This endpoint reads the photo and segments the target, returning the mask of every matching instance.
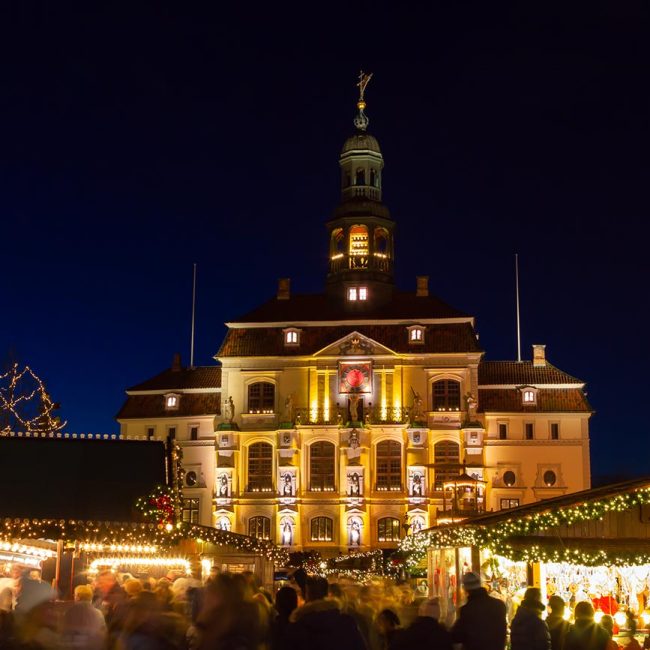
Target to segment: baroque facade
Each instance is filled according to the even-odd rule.
[[[415,291],[398,291],[393,279],[395,223],[382,199],[383,158],[377,140],[368,133],[364,99],[359,100],[354,134],[345,141],[340,157],[341,199],[328,224],[329,270],[323,294],[292,294],[289,279],[279,280],[277,295],[251,312],[231,322],[213,367],[181,368],[178,358],[170,369],[130,390],[118,418],[122,434],[175,439],[183,447],[185,519],[277,541],[295,550],[315,549],[325,553],[395,547],[399,538],[445,520],[457,519],[590,488],[588,423],[591,413],[582,382],[547,362],[544,345],[533,346],[532,361],[487,361],[478,342],[474,318],[451,307],[429,293],[428,277],[417,277]]]

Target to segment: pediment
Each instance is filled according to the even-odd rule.
[[[373,339],[362,334],[356,331],[354,331],[316,352],[314,356],[330,356],[343,357],[347,356],[351,357],[385,355],[397,355],[394,351]]]

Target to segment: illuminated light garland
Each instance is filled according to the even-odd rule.
[[[10,370],[0,375],[0,382],[8,381],[7,386],[0,386],[0,412],[4,411],[12,416],[23,431],[27,433],[41,433],[51,434],[61,431],[67,424],[51,414],[58,407],[51,399],[42,380],[27,365],[19,372],[18,363],[14,363]],[[39,400],[39,414],[31,418],[21,415],[20,410],[29,404],[35,398]],[[24,379],[28,380],[32,378],[36,385],[31,391],[20,394],[20,382]],[[7,436],[11,431],[11,427],[1,433]]]
[[[181,567],[187,575],[191,575],[191,566],[189,561],[184,558],[173,558],[163,557],[159,558],[143,557],[127,557],[97,558],[90,563],[89,569],[89,573],[94,574],[100,570],[100,567],[107,567],[114,571],[121,566],[154,567],[165,567],[170,568]]]
[[[400,550],[406,554],[406,567],[415,567],[420,563],[429,548],[452,546],[475,546],[488,549],[513,561],[538,562],[566,562],[588,566],[607,565],[621,566],[646,564],[650,562],[650,554],[632,550],[628,552],[608,552],[604,550],[591,551],[568,548],[550,549],[537,544],[524,549],[515,549],[506,539],[515,536],[523,536],[558,526],[602,519],[609,512],[624,512],[634,507],[650,503],[650,486],[624,494],[619,494],[609,499],[597,499],[569,507],[529,514],[519,518],[510,518],[494,526],[466,525],[452,528],[434,529],[406,537],[400,543]]]

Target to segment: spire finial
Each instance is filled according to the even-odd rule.
[[[361,69],[359,76],[359,82],[356,84],[359,89],[359,98],[357,105],[359,112],[353,121],[356,128],[362,131],[366,131],[369,121],[368,117],[365,114],[364,110],[366,106],[365,97],[365,90],[374,73],[365,74]]]

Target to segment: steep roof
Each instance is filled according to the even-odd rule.
[[[116,416],[118,420],[126,419],[155,418],[165,417],[169,418],[212,415],[221,415],[221,397],[220,393],[186,393],[180,395],[178,408],[173,410],[166,410],[164,395],[158,394],[143,394],[128,395],[125,402]]]
[[[468,315],[448,305],[433,295],[418,297],[412,292],[395,292],[390,301],[383,305],[354,314],[346,310],[343,302],[332,299],[325,294],[292,294],[288,300],[279,300],[275,297],[244,315],[232,321],[238,323],[256,323],[365,320],[398,319],[409,320],[443,318],[468,318]]]
[[[454,353],[481,352],[475,333],[470,323],[453,323],[455,324],[426,325],[424,344],[415,346],[408,343],[406,325],[360,325],[303,327],[299,346],[285,346],[281,327],[275,328],[230,328],[216,357],[243,356],[297,356],[314,354],[355,331],[399,353]]]
[[[169,368],[151,378],[126,390],[129,392],[156,390],[177,390],[207,388],[221,388],[221,368],[217,366],[202,366],[200,367],[175,369]]]
[[[516,385],[521,386],[525,385],[572,384],[584,384],[584,382],[560,370],[548,362],[542,367],[534,367],[532,361],[482,361],[479,366],[478,373],[479,386],[484,385]]]
[[[537,398],[535,404],[523,404],[521,392],[515,388],[497,389],[483,389],[479,388],[479,412],[517,412],[526,413],[549,412],[594,412],[581,388],[541,389],[537,390]]]

